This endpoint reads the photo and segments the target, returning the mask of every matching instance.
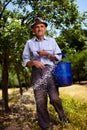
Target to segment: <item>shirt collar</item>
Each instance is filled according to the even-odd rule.
[[[36,41],[41,41],[37,39],[39,38],[35,37],[34,40]],[[48,37],[44,36],[43,40],[47,40],[47,38]]]

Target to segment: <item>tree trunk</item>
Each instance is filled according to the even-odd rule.
[[[23,92],[21,82],[19,71],[19,69],[15,64],[15,68],[18,80],[20,89],[20,95],[23,95]]]
[[[30,86],[30,81],[29,77],[27,73],[23,68],[22,71],[22,72],[24,76],[26,85],[26,91]]]
[[[9,57],[8,50],[6,50],[3,55],[2,68],[2,84],[1,82],[2,88],[2,105],[3,111],[4,109],[7,113],[9,111],[8,100],[8,59]]]

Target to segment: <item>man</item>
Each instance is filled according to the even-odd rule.
[[[50,121],[50,117],[47,108],[47,94],[49,95],[50,101],[51,103],[54,107],[59,116],[59,117],[62,122],[66,122],[67,121],[66,118],[62,105],[61,100],[59,97],[57,90],[55,86],[52,74],[52,72],[54,65],[55,61],[61,60],[61,56],[58,56],[57,53],[61,53],[61,51],[59,47],[54,39],[50,37],[46,37],[45,35],[47,24],[47,23],[40,18],[36,18],[34,23],[31,26],[33,32],[35,33],[36,37],[32,38],[33,39],[28,40],[25,46],[23,53],[23,60],[26,67],[32,67],[32,84],[34,92],[36,104],[37,111],[38,121],[39,124],[42,129],[43,130],[51,130]]]

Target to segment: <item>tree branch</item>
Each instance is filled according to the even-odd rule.
[[[0,21],[2,17],[5,9],[6,9],[6,6],[13,0],[8,0],[10,1],[5,2],[2,10],[0,14]]]

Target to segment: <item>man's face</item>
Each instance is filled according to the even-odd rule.
[[[40,36],[41,37],[43,37],[46,31],[46,28],[44,24],[42,23],[38,23],[40,24],[36,24],[33,29],[33,31],[39,39]]]

